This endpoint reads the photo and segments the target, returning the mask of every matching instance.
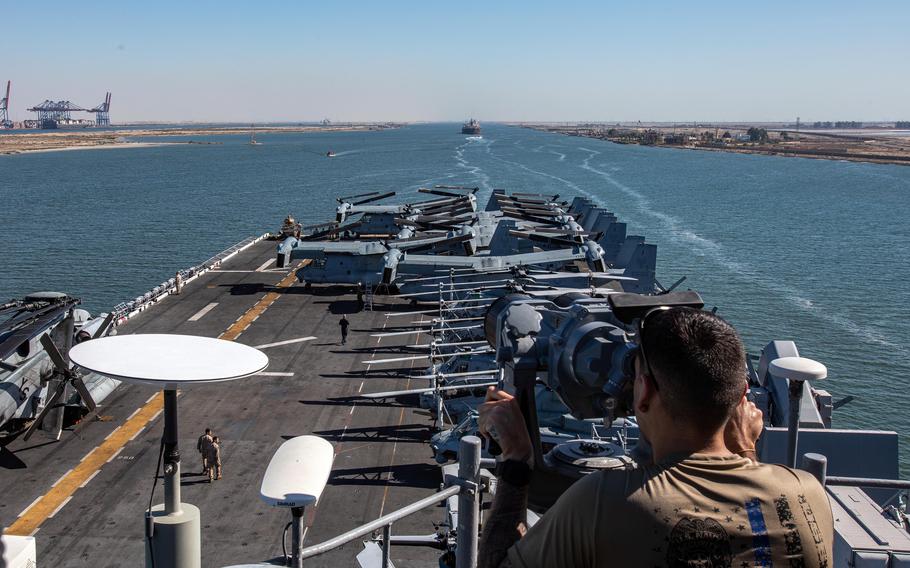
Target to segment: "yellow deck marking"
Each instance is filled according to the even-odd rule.
[[[234,341],[263,313],[281,296],[278,292],[269,292],[224,332],[218,338],[230,341]],[[277,284],[276,288],[286,288],[291,286],[296,279],[296,270],[310,261],[305,261],[296,267],[283,279]]]
[[[123,450],[124,446],[163,411],[163,393],[159,392],[154,395],[136,412],[106,438],[102,443],[87,454],[76,467],[62,477],[49,491],[39,498],[11,525],[4,530],[4,534],[26,536],[34,534],[45,520],[56,514],[80,487],[84,487],[98,472],[103,465],[111,460]],[[233,341],[281,295],[270,291],[224,332],[218,338]],[[296,278],[296,270],[310,261],[303,261],[277,284],[278,288],[290,287]]]
[[[114,455],[122,450],[124,444],[132,437],[135,432],[145,427],[147,421],[163,407],[163,396],[160,392],[137,413],[114,431],[104,442],[83,458],[81,462],[35,503],[29,510],[6,529],[5,534],[24,536],[31,535],[49,516],[57,511],[75,492],[83,484]]]
[[[391,477],[392,477],[392,468],[394,467],[395,455],[397,448],[397,441],[393,443],[392,452],[389,465],[387,481],[383,494],[379,515],[381,517],[383,514],[385,505],[389,494]],[[400,412],[398,424],[398,430],[400,430],[403,423],[405,408],[403,407]],[[406,383],[405,390],[410,389],[410,385],[411,379],[409,378]],[[412,371],[414,366],[414,361],[411,361],[410,368]],[[424,321],[423,315],[421,315],[420,323]],[[420,341],[420,334],[418,334],[416,341]],[[443,421],[442,416],[437,419]]]

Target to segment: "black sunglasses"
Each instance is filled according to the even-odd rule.
[[[669,306],[660,306],[647,311],[638,321],[638,344],[636,354],[640,356],[647,375],[651,377],[655,386],[655,390],[659,390],[658,382],[654,374],[647,356],[643,339],[643,332],[647,321],[650,316],[656,312],[665,312],[676,308]]]

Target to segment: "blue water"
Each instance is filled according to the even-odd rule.
[[[0,300],[43,289],[63,290],[83,298],[85,306],[95,311],[106,310],[249,235],[275,230],[288,212],[308,224],[331,219],[336,196],[384,189],[413,195],[418,187],[439,183],[479,185],[483,202],[493,188],[591,196],[628,221],[631,229],[659,246],[658,278],[667,285],[682,276],[740,330],[749,348],[756,351],[771,339],[796,339],[802,354],[824,362],[830,371],[826,387],[838,398],[853,394],[857,399],[835,413],[837,426],[891,429],[901,432],[907,449],[910,364],[910,229],[905,218],[910,202],[910,167],[637,147],[485,124],[483,140],[469,140],[458,133],[458,125],[428,125],[378,132],[256,135],[262,146],[250,147],[247,135],[193,137],[222,144],[44,153],[0,157]],[[910,473],[910,452],[904,449],[904,474]]]

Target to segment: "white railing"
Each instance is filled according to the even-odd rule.
[[[259,236],[252,236],[245,239],[217,254],[200,264],[192,266],[186,269],[178,270],[176,276],[164,282],[132,300],[118,304],[113,309],[115,325],[119,325],[140,312],[156,304],[176,291],[179,277],[181,286],[188,283],[209,271],[217,268],[223,263],[253,245],[268,237],[270,233],[265,233]]]

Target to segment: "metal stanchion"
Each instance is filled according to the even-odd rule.
[[[463,484],[459,496],[459,502],[456,550],[456,566],[470,568],[476,566],[478,559],[478,537],[477,533],[479,520],[479,490],[481,447],[481,440],[475,436],[466,436],[460,440],[458,477]]]
[[[387,568],[391,565],[390,560],[391,536],[391,524],[383,526],[383,534],[382,555],[381,568]]]
[[[801,470],[802,469],[810,473],[823,485],[825,485],[827,476],[827,459],[824,455],[816,453],[807,453],[802,456]]]
[[[292,510],[292,564],[293,568],[302,568],[303,564],[302,552],[303,548],[304,516],[305,507],[294,507]]]

